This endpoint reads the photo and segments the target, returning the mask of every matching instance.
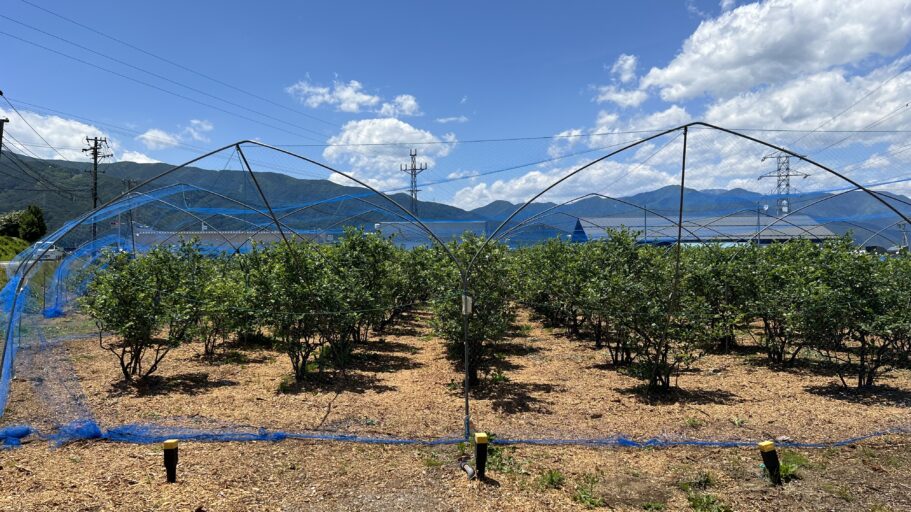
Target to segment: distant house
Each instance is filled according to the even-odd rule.
[[[737,215],[714,217],[684,217],[681,232],[681,242],[686,243],[741,243],[758,241],[762,244],[793,239],[807,239],[817,242],[838,237],[835,233],[808,216],[794,215],[781,218],[765,215]],[[614,217],[580,218],[577,223],[581,227],[589,241],[607,237],[607,229],[627,229],[637,233],[637,238],[640,243],[659,244],[667,244],[676,242],[678,234],[676,219],[672,218],[666,219],[654,216],[642,217]]]

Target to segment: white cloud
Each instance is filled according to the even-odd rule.
[[[613,75],[617,76],[620,81],[624,83],[628,83],[636,78],[636,70],[638,62],[638,56],[626,54],[621,54],[613,64],[610,70]]]
[[[214,126],[210,121],[204,120],[192,119],[189,126],[184,129],[184,133],[194,140],[200,142],[209,142],[210,140],[205,134],[214,130]]]
[[[903,48],[911,36],[911,12],[907,0],[883,0],[875,2],[859,2],[855,0],[769,0],[741,6],[714,19],[702,22],[696,30],[683,44],[682,51],[665,67],[651,69],[641,80],[641,86],[658,88],[664,101],[675,101],[696,97],[706,93],[716,96],[728,96],[765,84],[773,84],[805,74],[826,70],[834,66],[857,62],[872,55],[891,55]]]
[[[648,94],[643,90],[638,89],[624,90],[612,85],[607,86],[602,86],[598,88],[598,95],[596,98],[597,103],[611,102],[616,104],[621,107],[634,107],[638,106],[648,98]]]
[[[465,104],[467,103],[469,99],[467,95],[463,95],[463,97],[461,98],[459,103],[461,104]]]
[[[726,12],[732,9],[733,9],[736,4],[736,0],[720,0],[720,7],[722,11],[722,12]]]
[[[649,166],[613,161],[602,161],[571,177],[537,200],[537,202],[562,202],[589,193],[596,192],[621,197],[677,183],[679,178]],[[455,193],[452,203],[466,209],[479,207],[496,200],[505,200],[515,203],[523,203],[545,188],[578,168],[578,165],[569,167],[547,168],[536,169],[516,178],[500,180],[489,183],[479,183],[464,187]]]
[[[557,158],[566,154],[582,139],[583,134],[583,130],[579,128],[571,129],[560,132],[554,137],[547,150],[548,155],[552,158]]]
[[[797,78],[774,87],[769,87],[713,102],[706,111],[705,118],[710,122],[726,127],[815,129],[824,123],[827,130],[859,130],[868,128],[870,124],[883,120],[874,127],[878,129],[911,129],[911,117],[899,115],[889,116],[908,103],[908,92],[911,88],[911,71],[899,72],[911,59],[906,57],[862,75],[850,76],[845,69],[835,69]],[[875,90],[875,93],[865,99],[864,103],[848,109],[858,100]],[[838,113],[838,118],[830,121]]]
[[[419,150],[419,158],[433,168],[437,159],[449,154],[457,142],[454,134],[446,134],[439,137],[426,130],[422,130],[396,118],[379,118],[350,121],[345,124],[339,133],[328,140],[329,146],[323,150],[323,157],[336,164],[346,164],[355,176],[381,189],[388,189],[400,187],[405,183],[405,175],[400,172],[400,165],[408,160],[408,146],[400,143],[413,143]]]
[[[171,148],[180,144],[180,139],[178,135],[170,133],[160,129],[152,128],[134,138],[136,140],[142,142],[147,149],[154,150]]]
[[[75,120],[52,115],[44,115],[21,109],[19,110],[23,116],[47,142],[68,160],[85,160],[85,154],[80,150],[86,145],[85,136],[91,136],[107,137],[106,133],[97,127]],[[10,122],[5,125],[6,136],[3,144],[14,148],[17,153],[33,155],[46,159],[61,159],[60,155],[44,143],[18,116],[14,111],[6,111],[0,108],[0,117],[9,118]],[[12,137],[24,144],[27,150],[19,147],[17,143],[13,142]]]
[[[469,118],[464,115],[457,116],[445,117],[435,119],[435,122],[442,124],[455,123],[464,123],[469,121]]]
[[[199,142],[208,143],[210,140],[207,134],[214,130],[214,124],[207,120],[191,119],[188,125],[178,132],[169,132],[165,130],[157,128],[152,128],[136,137],[135,140],[142,142],[148,150],[157,150],[171,148],[187,142]]]
[[[411,95],[406,94],[399,95],[391,102],[384,103],[378,112],[381,116],[388,117],[413,116],[420,116],[422,113],[415,97]]]
[[[371,109],[377,106],[381,101],[381,97],[363,92],[363,85],[358,81],[352,79],[348,82],[334,81],[331,86],[315,85],[306,80],[302,80],[286,88],[286,92],[296,98],[302,103],[312,108],[316,108],[325,104],[335,106],[337,110],[352,113],[356,113],[366,109]]]
[[[119,160],[124,161],[139,163],[159,163],[159,161],[152,158],[140,152],[126,150],[120,156]]]

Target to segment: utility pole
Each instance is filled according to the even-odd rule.
[[[85,137],[88,147],[81,150],[85,153],[90,153],[93,161],[92,174],[92,210],[96,209],[98,205],[98,164],[100,159],[106,158],[112,156],[112,154],[103,152],[102,146],[107,147],[107,142],[106,138],[96,137]],[[92,224],[92,241],[95,241],[97,233],[97,228],[95,220],[93,215]]]
[[[135,233],[133,217],[133,209],[132,207],[128,210],[127,215],[130,229],[131,243],[131,252],[135,257],[136,250]],[[134,185],[134,181],[130,179],[123,180],[126,187],[126,194],[132,189]]]
[[[2,145],[4,129],[4,125],[9,122],[9,118],[3,118],[1,119],[0,120],[0,156],[2,156]],[[0,95],[2,95],[2,92],[0,92]]]
[[[401,166],[401,171],[411,174],[410,175],[411,212],[417,217],[417,193],[419,190],[417,187],[417,175],[427,169],[426,163],[422,162],[418,166],[416,159],[417,153],[416,149],[411,149],[410,154],[411,160],[410,167],[403,164]]]
[[[793,170],[790,167],[790,161],[791,155],[778,152],[764,156],[761,161],[774,158],[777,164],[776,170],[761,175],[758,179],[769,178],[776,178],[775,194],[776,196],[777,216],[786,216],[790,211],[790,200],[789,196],[791,191],[790,178],[795,177],[805,178],[811,175],[806,173]]]

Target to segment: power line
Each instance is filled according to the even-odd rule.
[[[24,3],[98,35],[137,51],[173,66],[244,94],[254,98],[260,100],[310,119],[316,121],[332,126],[337,127],[338,124],[284,105],[254,93],[250,92],[226,82],[161,56],[130,43],[100,31],[93,27],[83,24],[46,8],[25,0],[20,0]]]
[[[270,144],[276,147],[290,148],[297,147],[312,147],[316,148],[337,147],[384,146],[458,145],[465,144],[511,142],[603,137],[619,135],[627,135],[648,134],[665,131],[669,128],[656,128],[640,130],[620,130],[608,132],[594,132],[579,134],[503,137],[505,138],[482,138],[451,141],[395,141],[375,143],[354,143]],[[113,130],[132,135],[140,135],[144,132],[41,105],[16,98],[11,99],[21,105],[108,127]],[[911,130],[817,130],[813,133],[858,134],[900,134],[911,133]],[[758,128],[732,128],[732,130],[743,132],[786,133],[805,133],[810,130],[776,128],[772,129]],[[184,143],[176,144],[187,150],[203,152],[205,148]],[[60,148],[64,149],[81,149],[79,148]],[[890,116],[896,114],[893,110]]]
[[[36,183],[45,185],[52,189],[52,191],[63,197],[71,198],[75,194],[83,191],[74,189],[64,189],[44,178],[33,169],[16,154],[8,144],[3,143],[12,157],[10,161],[14,167],[27,177],[35,181]],[[17,179],[21,179],[21,177],[12,176],[4,172],[3,174]]]
[[[85,65],[165,93],[224,113],[233,116],[271,128],[303,139],[316,140],[312,137],[291,131],[236,112],[231,111],[223,108],[159,86],[137,78],[133,77],[68,54],[63,52],[6,32],[0,30],[0,35],[6,36]]]
[[[326,134],[285,120],[250,108],[238,103],[223,98],[208,92],[182,83],[160,74],[148,70],[130,63],[95,50],[54,34],[12,18],[0,13],[0,17],[43,34],[114,62],[144,73],[199,94],[221,101],[227,104],[247,111],[288,125],[323,137],[327,136]]]
[[[911,62],[901,68],[894,74],[880,83],[846,108],[841,111],[822,123],[815,129],[803,135],[791,143],[792,146],[805,138],[849,111],[872,95],[877,92],[888,83],[906,71],[911,67]]]
[[[39,133],[9,100],[9,99],[4,96],[0,90],[0,96],[2,96],[6,102],[22,120],[43,142],[59,156],[64,160],[67,159],[55,148]]]

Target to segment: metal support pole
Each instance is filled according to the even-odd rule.
[[[0,118],[0,156],[2,156],[2,143],[3,139],[4,125],[9,122],[9,118]],[[0,96],[2,96],[2,92],[0,92]]]
[[[469,319],[472,309],[472,300],[469,294],[467,271],[461,271],[460,273],[462,284],[462,306],[463,328],[464,364],[464,407],[465,411],[464,426],[466,443],[470,440],[471,433],[469,395],[470,388],[469,367],[470,356],[468,339]]]

